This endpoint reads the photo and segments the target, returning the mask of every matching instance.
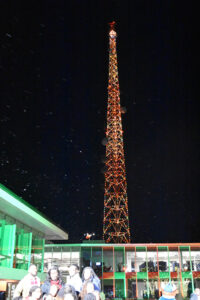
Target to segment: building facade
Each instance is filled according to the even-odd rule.
[[[188,298],[195,287],[200,287],[200,243],[192,244],[113,244],[106,244],[85,243],[81,244],[57,244],[45,245],[44,264],[44,271],[46,271],[53,265],[58,265],[66,280],[68,275],[67,267],[74,262],[79,265],[81,271],[85,266],[91,266],[94,270],[101,280],[102,288],[107,297],[119,298],[140,299],[155,299],[159,297],[162,288],[166,283],[170,281],[174,283],[184,298]]]
[[[0,184],[0,292],[6,292],[7,298],[12,299],[12,293],[18,281],[25,276],[30,265],[32,263],[36,264],[39,272],[38,276],[42,279],[47,275],[43,273],[44,249],[45,241],[52,240],[68,239],[68,234],[48,220],[38,211],[26,202],[4,186]]]

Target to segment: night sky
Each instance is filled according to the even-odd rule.
[[[39,210],[69,233],[69,242],[80,242],[85,232],[96,232],[96,239],[102,239],[104,180],[102,159],[105,155],[105,149],[101,140],[105,137],[107,94],[108,66],[108,22],[116,20],[118,61],[121,98],[121,104],[128,110],[123,116],[124,144],[126,161],[129,207],[129,218],[133,243],[162,242],[199,242],[200,214],[200,184],[199,179],[200,129],[198,99],[195,91],[197,56],[195,52],[196,27],[194,12],[196,8],[188,1],[159,0],[155,1],[136,1],[54,0],[44,1],[1,1],[0,50],[0,129],[0,182]]]

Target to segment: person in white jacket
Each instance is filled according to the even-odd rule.
[[[36,265],[32,264],[31,264],[28,270],[28,274],[19,282],[14,292],[13,298],[19,297],[22,296],[24,300],[25,299],[29,296],[30,287],[31,288],[32,286],[36,286],[40,287],[40,279],[41,278],[37,277],[37,269]]]
[[[78,265],[74,264],[72,264],[69,268],[69,270],[68,268],[69,274],[70,276],[68,282],[67,280],[67,284],[72,285],[70,286],[74,287],[75,290],[76,292],[78,296],[81,290],[82,285],[82,281],[79,274],[79,269]]]

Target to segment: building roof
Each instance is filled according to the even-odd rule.
[[[18,196],[1,184],[0,185],[0,210],[7,215],[24,224],[40,232],[42,232],[47,240],[68,240],[68,234],[61,229],[50,221],[44,216],[40,212]]]
[[[98,243],[93,240],[85,242],[84,240],[83,242],[78,244],[76,243],[72,244],[72,243],[46,244],[45,245],[46,248],[55,247],[76,247],[80,248],[82,247],[87,248],[85,247],[101,248],[99,247],[106,248],[120,248],[124,247],[128,249],[139,248],[137,249],[145,248],[154,249],[157,247],[164,250],[166,247],[173,248],[181,247],[181,249],[185,248],[186,250],[189,247],[193,248],[193,249],[197,247],[200,248],[200,242],[198,243],[191,243],[193,242],[183,243],[180,242],[176,243],[131,243],[127,244],[125,243],[121,244],[107,243],[106,242]]]

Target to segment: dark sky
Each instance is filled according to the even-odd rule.
[[[105,153],[105,147],[100,144],[105,135],[107,94],[108,64],[108,22],[116,20],[118,37],[117,43],[121,104],[127,108],[127,113],[123,117],[124,141],[127,175],[130,225],[133,242],[198,242],[200,223],[199,179],[200,129],[198,99],[195,89],[197,56],[195,54],[196,20],[194,14],[195,9],[189,1],[160,0],[156,1],[122,1],[54,0],[44,1],[1,1],[0,50],[0,70],[1,74],[0,91],[0,126],[1,130],[0,149],[0,182],[37,208],[56,223],[69,232],[70,242],[79,242],[87,231],[96,233],[96,239],[102,239],[103,202],[104,196],[104,177],[101,171],[103,167],[101,160]]]

